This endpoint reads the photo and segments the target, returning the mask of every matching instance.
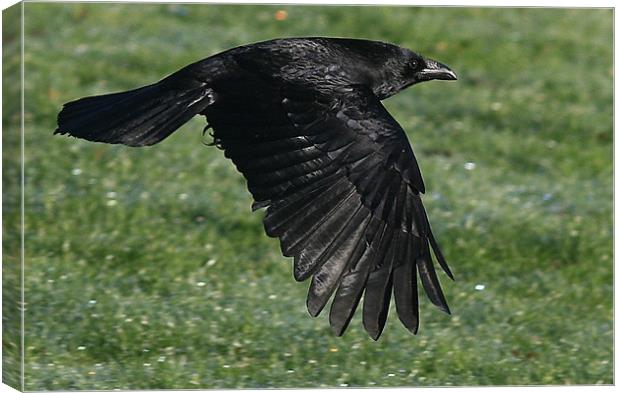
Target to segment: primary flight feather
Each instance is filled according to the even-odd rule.
[[[58,116],[58,127],[55,132],[93,141],[134,146],[147,146],[160,142],[195,115],[205,115],[215,143],[244,175],[254,199],[253,209],[266,208],[264,225],[267,235],[279,238],[283,255],[294,258],[294,278],[299,281],[312,278],[306,302],[309,313],[316,317],[333,296],[328,320],[336,335],[343,334],[363,296],[363,325],[375,341],[383,332],[393,291],[398,318],[415,335],[419,325],[417,276],[432,303],[449,313],[431,256],[431,247],[439,264],[451,279],[452,275],[433,235],[420,195],[425,189],[419,167],[403,130],[382,105],[381,101],[416,83],[432,80],[455,80],[456,76],[447,66],[395,45],[366,40],[313,37],[277,39],[234,48],[191,64],[154,84],[124,92],[84,98],[65,104]]]

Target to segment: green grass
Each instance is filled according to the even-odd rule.
[[[28,390],[66,389],[207,388],[259,387],[583,384],[612,384],[612,10],[170,5],[66,4],[25,4],[26,145],[25,386]],[[457,279],[455,283],[441,277],[454,316],[443,315],[422,297],[420,333],[413,337],[400,324],[392,309],[384,335],[378,343],[368,338],[357,315],[343,338],[332,336],[325,314],[314,320],[305,312],[306,285],[293,281],[290,260],[281,256],[277,241],[262,234],[261,213],[252,213],[244,180],[218,150],[201,145],[202,118],[196,118],[160,145],[142,149],[111,146],[51,135],[61,103],[86,95],[128,89],[155,81],[186,64],[233,46],[275,37],[302,35],[345,36],[383,40],[403,45],[450,65],[460,77],[457,83],[427,83],[408,90],[384,103],[407,131],[424,173],[428,192],[424,199],[431,221]],[[4,204],[5,222],[18,218],[17,206]],[[273,14],[279,7],[288,10],[288,18],[278,23]],[[5,232],[5,242],[17,248],[19,236]],[[5,176],[5,190],[16,186],[17,176]],[[20,137],[15,131],[4,140],[16,147]]]

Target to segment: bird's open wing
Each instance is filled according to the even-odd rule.
[[[244,86],[264,96],[221,96],[205,113],[215,132],[216,141],[246,178],[257,208],[267,207],[264,223],[267,235],[280,238],[283,255],[294,257],[294,276],[299,281],[312,277],[306,304],[311,315],[317,316],[334,293],[329,319],[335,333],[341,336],[350,321],[363,294],[363,324],[372,339],[378,339],[384,327],[393,290],[398,315],[403,324],[415,334],[418,328],[417,275],[431,302],[449,313],[431,258],[430,247],[434,250],[438,262],[448,275],[452,276],[432,234],[420,196],[424,189],[422,177],[405,133],[369,89],[361,86],[352,86],[327,97],[306,90],[289,87],[265,92],[266,86]]]

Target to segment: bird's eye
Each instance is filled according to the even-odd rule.
[[[415,68],[419,65],[418,64],[417,60],[413,59],[411,60],[410,61],[410,66],[411,68]]]

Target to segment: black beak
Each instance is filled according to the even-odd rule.
[[[457,80],[456,74],[447,66],[434,60],[425,59],[426,67],[420,71],[416,73],[416,78],[418,81],[441,80]]]

